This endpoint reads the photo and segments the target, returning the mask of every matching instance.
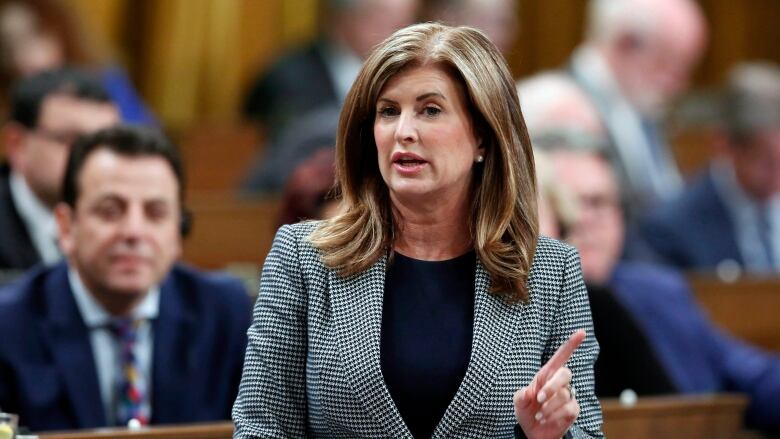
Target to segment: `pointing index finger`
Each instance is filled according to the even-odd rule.
[[[544,376],[550,375],[560,368],[564,366],[574,352],[584,340],[586,335],[585,330],[581,329],[575,331],[565,343],[559,347],[555,353],[542,368],[539,375]]]

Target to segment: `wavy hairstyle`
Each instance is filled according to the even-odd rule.
[[[434,65],[449,71],[461,83],[476,132],[483,142],[485,161],[474,166],[471,191],[471,211],[468,224],[475,252],[491,278],[491,292],[512,302],[528,300],[527,283],[538,236],[536,181],[531,144],[520,108],[514,82],[505,60],[492,43],[480,31],[466,27],[451,27],[435,23],[415,24],[396,32],[377,47],[365,62],[346,99],[340,116],[336,148],[336,188],[342,203],[339,215],[320,224],[309,237],[310,242],[322,252],[323,263],[343,276],[354,275],[366,269],[391,250],[400,225],[395,224],[389,191],[380,173],[373,129],[377,100],[386,82],[405,68]]]

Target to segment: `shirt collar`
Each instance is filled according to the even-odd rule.
[[[57,231],[56,222],[52,211],[36,196],[23,177],[19,174],[12,170],[10,174],[9,183],[11,195],[15,206],[25,223],[29,224],[33,230],[42,231],[53,237],[57,237]]]
[[[107,325],[114,317],[88,292],[81,279],[78,273],[74,268],[69,266],[68,275],[69,284],[72,291],[78,308],[84,322],[89,328],[97,328]],[[130,315],[135,319],[153,320],[159,315],[159,306],[160,292],[159,287],[155,286],[148,292],[140,303],[135,308]]]

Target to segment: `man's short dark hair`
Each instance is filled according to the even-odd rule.
[[[33,128],[37,127],[40,112],[44,99],[53,94],[62,94],[86,100],[103,103],[111,102],[110,97],[98,78],[87,72],[72,68],[62,68],[42,72],[22,79],[15,84],[11,92],[11,98],[10,119],[28,128]]]
[[[71,207],[75,208],[79,193],[78,179],[84,164],[92,153],[99,150],[106,150],[125,157],[159,157],[164,159],[171,167],[176,177],[179,187],[179,199],[183,207],[184,195],[184,172],[181,157],[177,148],[162,135],[157,129],[145,127],[125,125],[112,126],[78,138],[74,143],[66,166],[63,184],[63,201]]]

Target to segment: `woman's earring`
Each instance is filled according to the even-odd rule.
[[[484,157],[482,155],[478,155],[476,158],[476,163],[482,163],[484,161]]]

